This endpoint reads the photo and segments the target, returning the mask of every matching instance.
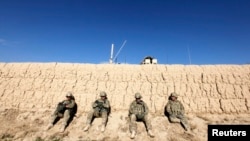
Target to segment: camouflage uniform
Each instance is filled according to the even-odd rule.
[[[183,104],[178,100],[177,99],[174,101],[170,99],[169,100],[165,107],[167,108],[165,109],[168,114],[169,114],[169,118],[170,122],[176,122],[180,123],[184,126],[185,130],[188,130],[188,123],[187,119],[184,114],[185,114],[185,110]],[[179,96],[175,93],[171,93],[171,97],[173,96],[177,98]]]
[[[71,116],[74,116],[72,115],[73,113],[73,109],[76,105],[74,96],[69,92],[70,93],[67,93],[66,97],[70,97],[70,99],[64,100],[60,103],[65,106],[65,110],[62,111],[62,112],[57,109],[54,112],[51,116],[50,123],[48,127],[47,126],[47,130],[51,128],[52,127],[54,123],[57,118],[63,118],[63,120],[61,129],[62,133],[65,129]]]
[[[87,131],[90,126],[93,119],[96,118],[101,117],[102,119],[102,133],[105,129],[105,127],[107,123],[108,119],[108,115],[110,111],[110,103],[109,101],[106,97],[106,95],[107,96],[105,92],[101,92],[100,95],[100,97],[105,97],[105,98],[106,99],[99,98],[101,99],[97,99],[94,103],[93,101],[92,108],[88,114],[86,124],[87,125],[84,129],[84,131]]]
[[[152,138],[154,136],[152,132],[151,133],[152,127],[150,120],[149,121],[148,116],[149,110],[147,104],[139,98],[141,98],[143,97],[138,93],[136,93],[135,96],[135,98],[138,98],[141,100],[135,100],[130,104],[129,113],[130,120],[129,129],[131,133],[132,133],[131,138],[135,138],[134,137],[137,131],[137,126],[136,121],[140,120],[144,122],[145,122],[146,127],[149,134]]]

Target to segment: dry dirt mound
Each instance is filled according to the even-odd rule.
[[[95,119],[89,131],[85,132],[82,130],[86,119],[86,113],[78,113],[77,117],[75,118],[67,128],[64,133],[59,133],[61,121],[58,122],[53,128],[48,131],[44,130],[48,122],[49,116],[51,113],[51,111],[22,111],[11,109],[1,110],[0,122],[1,126],[0,131],[0,140],[5,141],[84,141],[88,140],[105,141],[123,141],[132,140],[129,138],[130,134],[128,128],[128,124],[127,113],[122,111],[114,113],[109,117],[109,121],[106,128],[105,132],[103,134],[100,130],[101,119]],[[203,141],[207,140],[207,124],[250,124],[250,114],[232,115],[216,115],[212,114],[194,115],[189,114],[188,117],[191,128],[191,131],[184,131],[180,124],[176,124],[170,123],[164,115],[152,115],[152,122],[153,130],[155,134],[155,138],[150,138],[147,134],[143,123],[138,123],[138,134],[134,140],[139,141],[192,141]]]

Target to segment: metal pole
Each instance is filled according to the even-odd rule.
[[[111,45],[111,50],[110,63],[111,65],[113,62],[113,56],[114,44]]]

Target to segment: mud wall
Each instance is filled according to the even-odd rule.
[[[54,108],[56,103],[64,99],[67,91],[72,91],[79,106],[79,111],[88,111],[93,100],[99,97],[99,91],[106,91],[112,107],[112,111],[121,110],[127,110],[131,101],[134,100],[134,93],[141,92],[144,101],[148,103],[151,113],[162,113],[170,93],[174,91],[181,95],[178,99],[182,101],[187,112],[190,113],[250,113],[250,65],[159,65],[151,65],[93,64],[48,63],[0,63],[0,107],[5,109],[12,108],[23,110],[41,110]]]

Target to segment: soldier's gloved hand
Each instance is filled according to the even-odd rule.
[[[93,106],[93,108],[97,107],[97,103],[94,103]]]
[[[66,105],[70,103],[70,102],[66,100],[62,102],[64,103],[62,104],[65,104]]]
[[[103,107],[103,102],[98,102],[97,107]]]
[[[100,101],[96,100],[93,105],[94,109],[96,107],[99,107],[99,102]]]

